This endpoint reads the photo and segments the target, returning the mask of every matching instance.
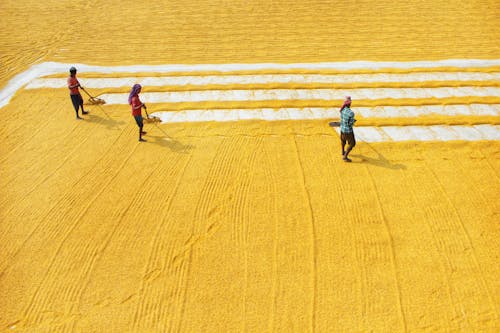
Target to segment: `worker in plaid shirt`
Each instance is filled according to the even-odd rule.
[[[348,158],[348,155],[353,148],[356,144],[355,138],[353,130],[353,126],[355,121],[354,116],[354,112],[350,109],[351,103],[351,97],[347,96],[345,101],[343,105],[340,110],[340,122],[341,140],[343,160],[346,162],[351,162],[351,159]],[[347,150],[344,149],[347,141],[348,145]]]

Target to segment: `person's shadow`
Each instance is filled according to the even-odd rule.
[[[170,137],[150,135],[148,135],[147,138],[148,142],[149,142],[160,145],[160,146],[168,148],[173,151],[180,153],[186,154],[194,147],[191,145],[186,145]]]
[[[395,164],[390,161],[381,154],[367,143],[363,141],[363,143],[367,145],[378,155],[377,158],[370,157],[362,154],[355,154],[353,153],[349,155],[360,159],[362,160],[358,163],[365,163],[365,162],[376,166],[396,170],[402,170],[407,168],[404,164],[397,163],[399,164]]]
[[[122,127],[126,122],[122,120],[117,120],[110,117],[106,113],[104,117],[100,115],[95,111],[90,113],[89,113],[86,118],[89,121],[106,127],[107,129],[112,130],[118,129]]]
[[[156,124],[154,124],[156,129],[155,132],[160,131],[163,135],[155,135],[151,133],[152,128],[148,131],[147,140],[152,143],[168,148],[173,151],[186,154],[193,148],[193,146],[184,144],[176,140],[171,137],[161,128]]]

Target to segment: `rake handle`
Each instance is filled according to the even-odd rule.
[[[91,98],[95,98],[89,94],[84,88],[80,86],[80,88]]]

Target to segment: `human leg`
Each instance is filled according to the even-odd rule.
[[[144,140],[142,137],[143,132],[144,134],[146,133],[144,132],[143,131],[143,120],[142,116],[138,115],[139,116],[134,116],[136,122],[139,128],[139,141],[143,142],[147,140]]]
[[[78,119],[83,119],[79,116],[78,112],[79,106],[80,106],[80,102],[79,95],[73,94],[70,95],[73,106],[75,110],[77,120]]]
[[[344,156],[345,152],[346,139],[345,134],[346,133],[341,133],[340,139],[341,141],[342,152],[342,156]]]
[[[354,147],[355,147],[356,143],[355,137],[353,132],[349,133],[346,133],[346,138],[348,145],[347,149],[344,154],[343,156],[343,160],[347,162],[351,162],[351,161],[348,157],[349,154]]]
[[[81,95],[77,95],[79,96],[79,106],[81,107],[81,111],[82,115],[87,114],[88,114],[88,112],[84,110],[83,105],[84,102],[82,97]]]

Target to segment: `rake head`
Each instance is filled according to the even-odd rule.
[[[88,103],[92,105],[101,105],[106,103],[105,100],[101,99],[102,98],[91,97],[90,99],[89,97]]]
[[[158,117],[150,116],[148,118],[144,118],[143,121],[146,123],[160,123],[161,121],[162,120]]]

